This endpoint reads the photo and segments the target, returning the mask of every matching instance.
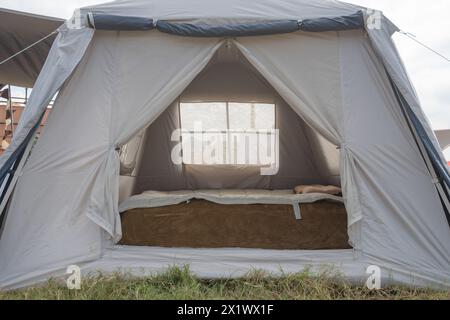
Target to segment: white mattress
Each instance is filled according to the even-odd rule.
[[[278,190],[274,191],[264,190],[199,190],[197,191],[176,191],[170,192],[148,191],[138,195],[132,196],[120,204],[119,211],[122,213],[132,209],[145,208],[152,208],[180,204],[195,199],[206,200],[214,203],[226,205],[241,204],[245,205],[258,204],[280,204],[293,205],[297,208],[299,203],[313,203],[319,201],[328,200],[343,203],[342,197],[319,193],[297,195],[291,190]]]

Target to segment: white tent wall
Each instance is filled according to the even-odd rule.
[[[378,264],[395,278],[410,284],[418,280],[449,287],[450,243],[450,230],[437,192],[427,168],[398,105],[384,69],[386,68],[427,131],[431,132],[390,37],[391,31],[383,30],[368,30],[370,40],[361,32],[296,33],[272,36],[241,38],[233,40],[244,55],[301,117],[334,144],[341,146],[341,173],[347,210],[350,218],[349,234],[357,253],[347,264],[359,268],[361,263]],[[130,140],[135,134],[157,118],[171,104],[206,65],[220,45],[221,40],[177,37],[156,32],[97,32],[81,64],[64,86],[44,132],[19,179],[0,240],[0,287],[12,287],[41,280],[73,263],[80,264],[98,259],[120,236],[120,221],[117,210],[119,186],[119,159],[115,149]],[[165,2],[161,1],[128,0],[115,2],[83,10],[113,14],[171,19],[213,20],[218,23],[242,20],[280,19],[342,16],[356,12],[358,7],[335,1],[268,1],[246,2],[194,1],[186,8],[182,1]],[[69,30],[58,37],[40,77],[21,124],[22,134],[18,134],[10,152],[18,146],[39,118],[47,101],[69,76],[81,57],[93,34],[91,29]],[[340,268],[338,259],[320,260]],[[121,268],[121,259],[109,265],[114,269]],[[259,265],[264,266],[270,257],[259,257]],[[79,103],[84,97],[90,97],[89,103]],[[436,139],[432,133],[428,137],[437,145]]]

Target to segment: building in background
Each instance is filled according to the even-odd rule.
[[[0,84],[0,156],[8,148],[10,144],[15,131],[20,120],[20,118],[26,105],[30,90],[31,89],[16,87]],[[40,134],[45,124],[51,110],[53,102],[49,105],[40,127],[37,132],[38,136]]]

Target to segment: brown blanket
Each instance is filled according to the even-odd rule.
[[[321,202],[301,205],[302,220],[296,220],[292,205],[222,205],[202,200],[195,200],[190,203],[163,207],[130,210],[122,215],[123,238],[121,245],[202,248],[224,248],[229,247],[275,249],[315,250],[324,249],[348,249],[347,216],[345,208],[343,204],[331,202]]]

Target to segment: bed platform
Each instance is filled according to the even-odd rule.
[[[132,197],[121,204],[123,237],[120,244],[130,246],[142,246],[180,248],[243,248],[289,250],[318,250],[349,249],[347,230],[347,215],[342,198],[323,194],[294,195],[291,191],[229,190],[215,191],[148,192]]]

